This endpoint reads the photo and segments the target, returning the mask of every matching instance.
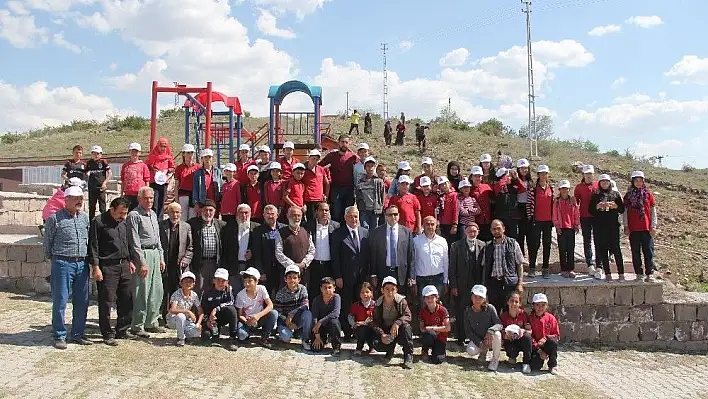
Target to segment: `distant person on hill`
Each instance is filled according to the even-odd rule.
[[[72,150],[72,159],[68,160],[65,164],[62,171],[61,177],[63,182],[67,183],[69,179],[73,177],[77,177],[85,181],[87,177],[87,167],[86,163],[82,160],[83,152],[83,147],[80,145],[75,145]]]
[[[633,266],[639,282],[646,275],[647,283],[656,281],[654,274],[655,269],[654,262],[654,240],[657,224],[656,202],[653,193],[646,187],[643,171],[634,171],[631,175],[632,183],[624,198],[626,212],[623,214],[625,234],[629,235]],[[642,254],[644,258],[645,271],[642,271]]]
[[[138,143],[132,143],[128,146],[130,153],[130,159],[121,166],[121,179],[122,195],[129,199],[131,203],[130,210],[135,209],[138,205],[138,190],[143,187],[148,185],[150,181],[150,171],[147,165],[140,159],[141,151],[141,145]]]
[[[168,140],[164,137],[160,137],[157,143],[148,156],[145,162],[151,173],[151,180],[150,187],[154,189],[155,196],[153,208],[157,214],[158,220],[161,218],[163,206],[164,206],[167,182],[175,170],[175,166]]]
[[[406,128],[405,124],[403,121],[399,121],[399,122],[396,126],[396,136],[395,145],[399,146],[403,146],[404,144],[404,140]]]
[[[372,134],[372,119],[370,113],[367,112],[364,119],[364,133],[367,134]]]
[[[404,125],[405,125],[406,119],[404,112],[401,112],[400,117],[400,123]]]
[[[418,146],[420,151],[425,151],[427,146],[427,141],[426,134],[425,130],[429,129],[429,127],[424,125],[419,124],[421,123],[417,123],[415,124],[416,128],[415,132],[416,136],[416,140],[417,146]]]
[[[393,131],[390,120],[385,121],[384,130],[384,134],[385,144],[390,147],[392,141]]]
[[[102,148],[96,144],[92,149],[91,159],[86,163],[88,180],[89,204],[89,217],[91,220],[95,216],[96,204],[98,203],[100,213],[106,212],[106,192],[107,188],[106,184],[112,177],[110,166],[106,160],[102,156]]]
[[[360,134],[359,129],[359,125],[361,116],[360,115],[356,108],[350,118],[351,124],[350,123],[350,128],[348,134],[352,134],[352,130],[356,130],[356,134],[358,135]]]
[[[177,184],[178,200],[182,210],[181,217],[181,221],[186,221],[196,216],[196,212],[192,198],[193,184],[193,174],[201,166],[195,160],[195,147],[191,144],[185,144],[182,148],[182,163],[175,168],[175,177]]]

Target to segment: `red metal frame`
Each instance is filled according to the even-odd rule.
[[[204,143],[204,148],[209,148],[211,136],[211,124],[212,114],[211,110],[212,104],[212,96],[213,92],[212,87],[212,82],[207,82],[205,88],[180,86],[176,87],[160,87],[157,81],[153,81],[152,86],[151,120],[150,131],[150,150],[155,146],[157,139],[156,134],[157,114],[157,97],[158,93],[197,94],[202,93],[206,94],[205,130]]]

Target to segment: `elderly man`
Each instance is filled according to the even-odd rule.
[[[236,224],[226,225],[223,231],[223,257],[220,264],[229,271],[229,282],[233,288],[235,295],[243,288],[240,271],[241,272],[247,269],[247,261],[251,260],[250,243],[253,231],[261,225],[251,221],[251,209],[249,205],[245,204],[240,204],[237,208],[237,215]]]
[[[301,271],[301,277],[303,281],[309,281],[309,267],[314,257],[315,247],[310,233],[304,228],[301,225],[303,214],[302,209],[297,207],[291,207],[288,211],[288,219],[289,225],[280,229],[279,234],[276,238],[275,255],[277,260],[281,266],[279,270],[277,278],[279,282],[279,287],[284,286],[284,270],[288,267],[294,265],[298,266]]]
[[[216,203],[208,198],[200,206],[201,215],[187,221],[192,230],[193,248],[193,258],[191,263],[190,270],[198,277],[195,286],[195,291],[200,296],[205,288],[211,286],[214,273],[221,263],[222,247],[222,231],[226,223],[215,218],[216,210]]]
[[[411,230],[399,224],[399,209],[395,206],[389,206],[385,211],[386,224],[379,227],[370,232],[369,241],[371,250],[370,257],[370,267],[371,279],[377,290],[385,277],[390,276],[399,281],[405,282],[409,280],[413,255],[412,236]],[[408,291],[406,285],[402,284],[399,288],[399,292],[404,294]]]
[[[280,265],[276,259],[275,254],[275,246],[276,238],[279,237],[279,231],[284,225],[277,222],[278,214],[278,210],[276,206],[269,204],[264,207],[264,223],[253,229],[250,235],[249,246],[252,256],[252,260],[253,266],[257,268],[261,274],[261,282],[265,285],[269,293],[273,298],[280,286],[279,273]]]
[[[189,224],[181,220],[182,209],[180,203],[174,202],[168,205],[165,210],[169,218],[159,222],[160,239],[164,254],[165,270],[162,275],[163,289],[164,293],[161,308],[162,321],[166,326],[167,315],[169,308],[169,301],[171,296],[179,287],[179,283],[182,273],[188,269],[192,260],[193,254],[192,232]]]
[[[504,224],[496,218],[491,225],[493,240],[487,243],[484,252],[484,263],[483,284],[487,287],[489,301],[500,313],[505,305],[507,296],[515,291],[523,293],[523,267],[527,262],[524,257],[518,242],[512,238],[506,236]]]
[[[314,258],[310,266],[310,277],[309,281],[303,281],[303,284],[310,289],[314,290],[318,288],[323,277],[333,277],[331,250],[331,246],[333,242],[330,238],[335,230],[341,227],[338,222],[331,220],[330,208],[329,204],[325,202],[320,202],[317,207],[315,220],[308,221],[308,230],[312,236],[315,247],[315,251]]]
[[[46,257],[51,260],[52,324],[54,340],[54,347],[58,349],[67,349],[66,341],[67,335],[65,324],[65,311],[70,293],[72,297],[72,325],[71,338],[72,342],[82,345],[88,345],[92,344],[84,336],[87,313],[89,302],[89,272],[87,264],[89,221],[87,214],[81,211],[84,195],[81,187],[71,186],[64,191],[65,207],[48,218],[45,223],[43,241]]]
[[[479,227],[474,221],[464,227],[465,237],[453,243],[450,249],[449,282],[451,294],[455,299],[455,334],[459,344],[463,347],[466,339],[464,325],[464,312],[466,307],[470,305],[471,295],[471,290],[474,285],[482,284],[483,280],[483,251],[486,244],[477,238],[479,231]]]
[[[164,333],[165,329],[158,325],[158,321],[164,292],[161,273],[165,270],[163,251],[159,237],[159,225],[156,213],[152,209],[154,198],[154,190],[147,185],[138,189],[138,206],[128,214],[127,221],[128,241],[131,260],[136,264],[137,272],[135,284],[136,289],[134,299],[131,332],[140,338],[149,338],[149,332],[156,333]]]
[[[133,303],[132,280],[132,275],[135,271],[135,265],[129,260],[130,254],[125,220],[130,206],[130,201],[124,197],[118,197],[111,202],[109,210],[102,213],[90,222],[88,256],[97,286],[98,300],[99,326],[105,345],[117,346],[116,338],[123,339],[132,338],[132,334],[128,332],[130,326]],[[116,329],[112,328],[110,323],[111,307],[117,308]]]
[[[333,151],[329,153],[320,161],[320,165],[324,167],[330,165],[330,169],[332,177],[330,191],[330,202],[332,206],[332,218],[340,223],[344,220],[343,215],[344,209],[354,204],[354,185],[353,174],[354,166],[358,161],[358,156],[352,152],[349,148],[351,144],[351,138],[347,135],[341,135],[338,140],[339,147],[338,151]]]
[[[346,224],[342,226],[333,233],[331,247],[333,274],[337,288],[342,298],[340,321],[345,337],[351,337],[352,329],[347,320],[353,302],[358,298],[358,294],[365,277],[369,276],[368,267],[369,251],[368,230],[359,225],[359,210],[354,206],[345,208],[345,218]]]
[[[416,289],[422,304],[422,289],[428,285],[434,285],[439,293],[448,293],[448,275],[449,259],[448,244],[444,237],[436,234],[437,222],[433,216],[428,216],[423,219],[423,234],[417,236],[413,238],[413,262],[409,284],[412,289]]]

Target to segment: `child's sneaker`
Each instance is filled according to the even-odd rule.
[[[611,274],[606,274],[605,277],[605,282],[609,283],[613,282],[613,278]]]
[[[655,275],[653,274],[651,274],[646,277],[646,282],[648,282],[652,283],[657,281],[657,279]]]
[[[638,274],[636,274],[636,282],[644,282],[645,279],[645,275],[642,273]]]
[[[509,357],[507,361],[508,363],[509,364],[513,366],[514,365],[517,363],[517,358],[515,357]]]
[[[553,375],[559,375],[559,371],[557,367],[553,367],[550,369],[550,373]]]
[[[529,374],[531,373],[531,369],[529,364],[524,364],[522,367],[522,373],[525,374]]]
[[[496,372],[498,368],[499,362],[498,360],[491,360],[488,366],[488,370],[494,372]]]
[[[354,356],[361,356],[362,354],[362,350],[360,349],[356,349],[353,353]]]
[[[594,278],[598,280],[601,280],[605,278],[605,274],[603,270],[601,269],[597,269],[594,275]]]
[[[272,343],[266,338],[264,338],[260,340],[260,345],[264,348],[268,349],[272,349]]]
[[[305,351],[311,351],[311,344],[308,342],[304,342],[303,341],[302,346]]]
[[[534,278],[536,277],[536,273],[535,268],[530,268],[528,273],[527,274],[528,277],[530,278]]]
[[[587,272],[589,276],[594,276],[595,272],[596,274],[596,269],[593,264],[588,266],[588,270]]]
[[[542,271],[542,277],[545,279],[550,279],[550,270],[545,268]]]
[[[575,277],[576,279],[576,273],[574,271],[570,271],[569,273],[568,271],[568,278],[574,279]]]
[[[618,277],[619,282],[623,282],[627,280],[625,280],[625,275],[623,274],[619,274]]]
[[[236,339],[230,339],[228,345],[227,343],[226,349],[230,351],[234,351],[234,352],[238,350],[238,340]]]
[[[185,340],[183,339],[178,339],[176,343],[176,346],[181,347],[185,346]]]

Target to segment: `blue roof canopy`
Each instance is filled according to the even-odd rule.
[[[319,98],[321,104],[322,96],[322,88],[319,86],[311,86],[297,80],[292,80],[282,84],[279,86],[270,86],[268,97],[274,99],[274,104],[281,104],[284,98],[289,94],[296,92],[302,92],[308,95],[314,102],[314,98]]]

